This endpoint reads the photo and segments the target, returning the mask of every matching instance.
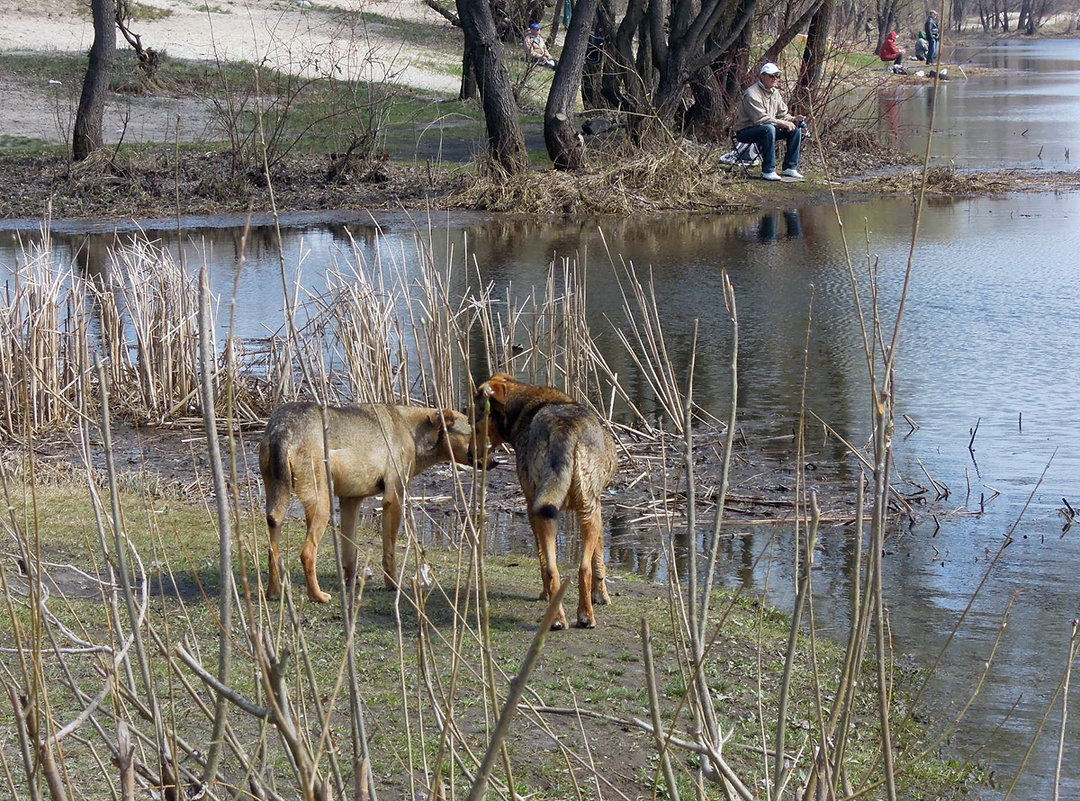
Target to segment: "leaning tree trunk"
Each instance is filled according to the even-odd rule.
[[[549,92],[544,119],[544,134],[547,150],[556,169],[572,170],[581,169],[584,161],[584,150],[581,137],[575,126],[573,112],[580,84],[588,36],[599,0],[578,0],[574,8],[561,56]]]
[[[688,83],[694,102],[684,115],[683,122],[683,129],[694,128],[710,138],[722,142],[725,138],[725,133],[722,129],[727,110],[723,85],[711,66],[706,66],[696,71]]]
[[[726,107],[725,114],[730,115],[740,101],[742,94],[747,84],[747,78],[750,74],[750,56],[754,30],[752,17],[743,27],[737,38],[713,65],[723,89],[723,95]],[[749,0],[743,6],[752,4],[754,0]]]
[[[94,39],[89,54],[88,64],[74,126],[72,145],[74,160],[83,160],[103,144],[103,118],[105,101],[116,48],[115,9],[115,0],[92,0]]]
[[[809,114],[812,95],[819,88],[827,55],[827,48],[829,33],[832,29],[832,20],[834,12],[835,0],[825,0],[811,20],[802,59],[795,95],[797,113]]]
[[[515,102],[508,72],[501,56],[501,46],[488,0],[456,0],[467,49],[477,78],[487,128],[491,158],[493,162],[512,175],[528,171],[528,157],[518,110]]]
[[[797,19],[778,33],[777,38],[761,58],[761,62],[775,62],[779,60],[779,56],[787,47],[804,29],[818,12],[824,0],[812,0]]]

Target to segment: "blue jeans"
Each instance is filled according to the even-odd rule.
[[[938,40],[932,40],[929,40],[928,47],[926,64],[933,64],[937,61],[938,57],[939,44]]]
[[[762,160],[762,173],[775,172],[776,139],[787,140],[785,156],[783,160],[782,169],[797,169],[801,150],[802,128],[798,126],[793,131],[781,130],[771,123],[742,129],[736,132],[736,138],[739,142],[756,144],[761,152]]]

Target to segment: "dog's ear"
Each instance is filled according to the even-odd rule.
[[[511,376],[505,373],[496,373],[479,387],[479,392],[483,397],[501,404],[505,404],[509,389],[514,380]]]
[[[441,428],[450,429],[459,415],[459,413],[451,409],[432,409],[429,414],[428,419],[430,425],[435,428]]]

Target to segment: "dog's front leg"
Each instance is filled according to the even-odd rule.
[[[351,587],[355,581],[357,574],[357,557],[356,524],[361,498],[340,498],[341,515],[340,538],[340,550],[345,584],[345,588]]]
[[[400,491],[395,491],[388,487],[384,494],[382,506],[382,562],[385,588],[389,590],[395,590],[397,586],[396,558],[395,553],[397,533],[400,526],[402,515],[402,497]]]

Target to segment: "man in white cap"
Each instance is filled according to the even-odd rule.
[[[758,81],[745,90],[735,124],[736,138],[739,142],[757,144],[762,156],[762,179],[777,182],[781,179],[775,170],[776,139],[781,139],[787,142],[781,175],[799,179],[804,178],[797,168],[800,156],[802,133],[806,117],[802,115],[791,115],[777,87],[781,70],[775,63],[768,62],[761,67]]]

